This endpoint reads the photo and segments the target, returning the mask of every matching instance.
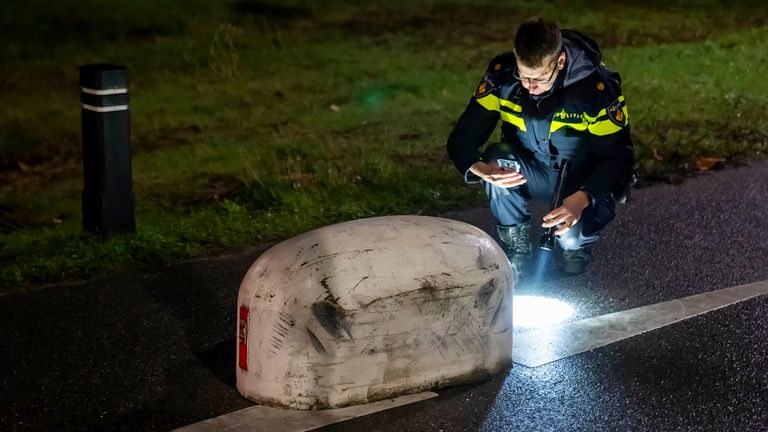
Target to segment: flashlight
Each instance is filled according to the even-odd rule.
[[[561,205],[562,197],[565,181],[567,177],[570,166],[570,160],[563,160],[560,167],[551,206],[552,211]],[[539,246],[540,248],[551,252],[555,246],[555,232],[557,229],[557,225],[544,230],[540,239]]]

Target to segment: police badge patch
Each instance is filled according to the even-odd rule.
[[[475,93],[475,98],[478,99],[486,96],[492,92],[495,87],[490,79],[486,73],[483,78],[480,82]]]
[[[612,122],[618,126],[622,127],[626,125],[626,117],[622,109],[622,104],[617,98],[607,109],[607,114],[609,118]]]

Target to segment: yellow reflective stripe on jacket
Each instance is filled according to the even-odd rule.
[[[568,123],[552,120],[550,127],[550,132],[554,132],[564,127],[570,127],[576,130],[583,131],[587,130],[589,124],[585,121],[578,123]]]
[[[502,120],[515,126],[521,130],[519,131],[526,132],[527,130],[523,118],[518,116],[514,114],[503,111],[500,111],[501,118]]]
[[[510,109],[515,112],[522,113],[522,107],[510,101],[503,99],[501,99],[491,93],[485,96],[475,100],[479,103],[485,108],[489,110],[498,111],[500,110],[500,106],[504,106]]]
[[[522,111],[522,107],[510,101],[502,99],[499,99],[500,106],[501,105],[507,107],[511,109],[516,112],[521,113]]]
[[[479,99],[477,98],[475,99],[479,104],[485,108],[490,111],[499,111],[499,98],[493,94],[489,94]]]
[[[593,135],[602,136],[608,135],[620,131],[623,127],[615,124],[611,119],[607,118],[607,108],[601,110],[597,115],[593,117],[582,112],[582,121],[578,123],[569,123],[552,120],[550,127],[550,133],[554,132],[564,127],[568,127],[580,131],[587,131]],[[621,107],[625,118],[625,125],[628,121],[628,111],[626,105]],[[619,102],[624,102],[624,96],[619,96]],[[604,116],[605,120],[596,120]]]
[[[589,132],[595,135],[600,136],[609,135],[619,131],[624,127],[615,124],[611,119],[605,119],[607,120],[598,121],[589,125],[588,128]],[[626,108],[622,108],[625,115],[627,115]]]
[[[521,113],[522,111],[522,107],[509,101],[499,98],[492,94],[490,94],[475,100],[483,107],[490,111],[498,111],[502,120],[519,128],[523,132],[527,131],[523,118],[511,113],[501,110],[500,106],[506,107],[516,112]]]

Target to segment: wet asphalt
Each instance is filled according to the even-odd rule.
[[[163,267],[143,268],[85,284],[55,287],[0,297],[0,431],[88,430],[165,431],[252,405],[234,390],[236,296],[241,278],[266,246],[259,246],[233,255]],[[768,296],[762,296],[591,351],[535,368],[516,365],[486,382],[437,390],[439,397],[318,429],[324,431],[757,431],[768,430]],[[632,203],[619,207],[617,218],[604,232],[588,274],[560,279],[551,262],[541,281],[523,279],[515,294],[535,294],[562,299],[576,307],[574,321],[768,278],[768,233],[763,224],[768,194],[768,162],[702,174],[679,185],[661,185],[635,190]],[[492,222],[487,209],[479,208],[444,215],[492,231]],[[536,206],[534,216],[542,214],[544,209]]]

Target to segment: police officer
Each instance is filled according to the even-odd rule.
[[[583,273],[590,261],[591,249],[601,230],[615,217],[615,200],[625,193],[632,178],[633,152],[626,105],[621,89],[621,78],[602,64],[600,51],[596,43],[579,32],[560,29],[555,23],[539,18],[524,22],[515,33],[514,51],[499,55],[491,61],[474,95],[449,136],[447,150],[453,162],[468,183],[482,181],[497,225],[497,232],[507,255],[519,274],[524,271],[532,254],[530,239],[531,228],[528,201],[532,199],[551,200],[560,166],[570,159],[570,167],[561,205],[544,216],[542,227],[558,227],[555,233],[562,251],[561,270],[568,275]],[[501,119],[501,143],[487,145],[483,154],[480,150],[497,126]],[[497,159],[514,160],[519,164],[519,171],[502,167]]]

